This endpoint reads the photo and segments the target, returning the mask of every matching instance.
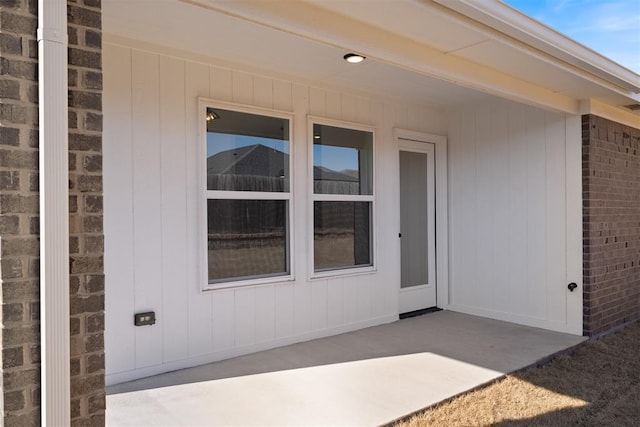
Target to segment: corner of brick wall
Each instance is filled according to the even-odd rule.
[[[68,5],[69,51],[69,102],[70,262],[71,390],[71,409],[72,425],[104,425],[105,417],[104,293],[105,289],[104,264],[102,161],[102,60],[101,5],[100,0],[69,0]]]
[[[40,420],[39,404],[40,400],[39,293],[38,169],[37,48],[35,39],[37,23],[35,1],[19,0],[0,1],[0,278],[1,362],[0,425],[38,425]]]
[[[601,334],[624,324],[640,319],[640,129],[622,125],[594,115],[584,115],[582,119],[583,159],[583,230],[584,316],[584,335],[591,336]]]
[[[39,270],[38,125],[37,56],[37,0],[1,0],[0,5],[0,318],[1,361],[0,404],[0,425],[40,425]],[[103,426],[105,421],[104,356],[104,297],[102,203],[102,127],[101,0],[68,0],[69,67],[70,273],[71,385],[71,407],[72,425]]]

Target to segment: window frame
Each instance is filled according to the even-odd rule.
[[[294,269],[295,265],[294,210],[294,189],[295,185],[293,176],[294,154],[293,132],[294,128],[294,114],[285,111],[213,100],[205,98],[198,98],[198,117],[200,133],[198,150],[199,218],[198,236],[200,251],[200,275],[201,291],[208,291],[273,283],[295,281]],[[208,108],[216,108],[238,112],[288,120],[289,134],[289,187],[287,192],[268,192],[213,190],[207,190],[207,127],[206,114]],[[283,200],[287,202],[286,242],[286,249],[288,272],[280,275],[266,275],[262,277],[236,278],[226,279],[210,284],[208,270],[208,226],[207,219],[208,209],[207,205],[209,200],[224,200]]]
[[[307,164],[307,201],[309,214],[307,215],[308,223],[307,231],[308,241],[308,275],[310,280],[321,280],[329,277],[358,275],[375,273],[377,269],[377,242],[376,199],[376,195],[378,191],[377,172],[376,174],[377,159],[376,127],[369,125],[309,115],[307,119],[307,149],[308,153]],[[371,182],[373,190],[371,195],[320,194],[314,193],[314,128],[315,124],[368,132],[372,133],[372,143]],[[315,236],[314,232],[315,224],[314,214],[316,201],[329,201],[370,202],[370,241],[369,245],[370,255],[370,265],[362,266],[354,266],[316,271],[314,255],[315,247]]]

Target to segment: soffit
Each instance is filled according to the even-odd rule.
[[[534,47],[503,33],[509,26],[495,19],[499,31],[454,11],[470,2],[455,0],[406,0],[402,1],[368,0],[341,1],[337,0],[306,0],[314,5],[354,19],[372,24],[381,29],[419,41],[449,55],[455,56],[489,68],[497,69],[511,76],[534,84],[557,93],[562,93],[577,99],[596,99],[612,105],[626,105],[640,100],[640,94],[637,89],[640,84],[640,76],[636,76],[635,89],[628,86],[620,87],[574,67],[579,60],[571,61],[557,58],[541,50],[538,45]],[[624,68],[548,28],[549,38],[562,39],[596,57],[609,68]],[[521,18],[531,21],[527,16],[514,10],[508,11],[517,14]],[[480,5],[487,6],[499,3],[488,0]],[[628,70],[624,70],[627,77],[634,74]],[[531,37],[527,38],[523,36],[522,40],[533,41]]]
[[[103,0],[103,29],[107,40],[121,37],[140,41],[217,59],[220,63],[230,66],[241,65],[249,69],[286,78],[293,77],[313,85],[343,88],[356,92],[368,93],[413,104],[446,109],[491,98],[488,94],[413,72],[373,59],[354,65],[346,63],[342,57],[348,50],[314,41],[188,3],[164,0],[142,1],[118,0]],[[153,3],[153,13],[149,13],[149,7]]]
[[[310,4],[362,22],[366,22],[383,30],[397,34],[415,40],[420,40],[440,51],[448,53],[488,40],[487,36],[469,27],[462,25],[437,9],[429,8],[412,1],[366,0],[343,1],[335,0],[306,0]]]
[[[473,62],[489,66],[498,64],[511,75],[524,76],[529,80],[533,81],[538,85],[548,88],[554,92],[566,94],[577,99],[584,98],[588,92],[590,98],[616,97],[610,91],[595,83],[576,79],[573,74],[550,63],[547,63],[495,40],[487,40],[487,41],[456,51],[455,55]],[[624,103],[624,98],[620,95],[620,101]]]

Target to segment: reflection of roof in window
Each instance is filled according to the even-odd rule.
[[[280,177],[284,174],[285,166],[288,166],[289,159],[289,155],[278,150],[261,144],[257,144],[224,151],[223,151],[207,158],[207,168],[208,174],[226,174],[272,176]],[[321,166],[314,166],[314,180],[357,182],[359,179],[357,170],[348,169],[341,171],[337,171]]]
[[[314,180],[331,181],[335,181],[358,182],[359,180],[357,171],[351,170],[335,171],[325,167],[319,166],[314,166]]]
[[[261,144],[257,144],[223,151],[207,158],[207,171],[211,174],[232,174],[249,175],[272,176],[282,176],[286,165],[288,166],[289,158],[288,154]]]

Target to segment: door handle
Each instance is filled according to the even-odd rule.
[[[572,282],[573,283],[568,284],[568,287],[569,291],[573,292],[578,286],[576,283]]]

